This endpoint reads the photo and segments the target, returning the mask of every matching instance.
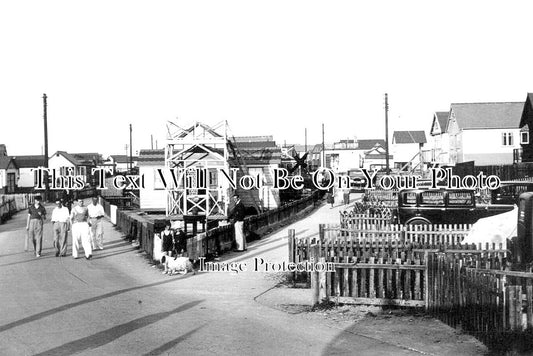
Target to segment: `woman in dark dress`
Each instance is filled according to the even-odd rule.
[[[165,229],[161,232],[162,248],[162,253],[168,257],[171,257],[172,253],[175,249],[174,245],[175,235],[173,231],[171,229],[171,224],[168,220],[165,225]],[[163,275],[168,273],[167,265],[165,262],[164,267]]]

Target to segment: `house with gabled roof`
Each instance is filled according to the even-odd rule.
[[[448,124],[450,163],[454,164],[471,161],[477,166],[490,165],[513,164],[513,151],[520,147],[520,124],[525,102],[485,102],[483,103],[451,103]]]
[[[22,192],[28,192],[32,191],[37,184],[37,174],[35,170],[40,167],[44,167],[44,155],[23,155],[21,156],[12,156],[18,169],[17,191]]]
[[[423,158],[427,162],[436,163],[440,165],[449,165],[449,141],[448,127],[449,111],[444,112],[434,112],[431,127],[429,135],[427,155]]]
[[[365,156],[366,152],[378,145],[384,147],[386,142],[382,139],[347,139],[345,140],[341,140],[330,145],[326,145],[325,152],[325,166],[332,169],[335,173],[346,173],[354,169],[363,168]]]
[[[18,173],[18,168],[13,158],[9,156],[0,156],[0,193],[6,194],[11,193],[15,193],[16,189],[16,185]]]
[[[61,176],[73,175],[82,177],[84,183],[94,184],[93,178],[92,169],[101,166],[103,161],[101,153],[69,153],[65,151],[58,151],[49,158],[48,165],[49,169],[55,169]]]
[[[364,157],[360,166],[360,168],[364,168],[368,170],[373,170],[375,169],[380,170],[386,168],[386,151],[384,141],[383,144],[377,143],[369,150],[364,152]],[[393,162],[394,155],[389,154],[389,162]]]
[[[110,155],[104,164],[108,166],[113,168],[113,174],[120,173],[124,173],[128,171],[130,167],[130,155]],[[138,156],[131,156],[131,167],[133,168],[137,167]]]
[[[523,108],[521,116],[519,125],[520,129],[520,148],[514,149],[514,162],[533,162],[533,102],[533,93],[528,93]]]
[[[394,158],[394,168],[399,169],[405,168],[406,169],[410,169],[420,165],[423,160],[421,156],[423,146],[427,141],[425,132],[420,130],[414,131],[393,131],[392,146],[391,152]]]

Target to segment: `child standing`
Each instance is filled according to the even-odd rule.
[[[170,221],[166,221],[164,231],[161,232],[162,248],[162,254],[170,258],[174,249],[174,241],[175,237],[174,233],[171,229],[171,225]],[[164,263],[164,269],[163,274],[167,274],[168,270],[167,263]]]

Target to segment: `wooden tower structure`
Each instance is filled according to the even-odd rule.
[[[167,197],[166,216],[183,216],[192,215],[203,216],[207,219],[223,219],[227,216],[232,190],[229,181],[222,171],[233,177],[228,162],[229,157],[227,131],[227,123],[224,121],[212,127],[199,122],[196,122],[188,128],[181,128],[176,122],[171,121],[167,122],[167,138],[165,146],[165,170],[175,174],[170,183],[166,185]]]

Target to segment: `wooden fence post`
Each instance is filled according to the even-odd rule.
[[[311,279],[312,301],[312,305],[315,306],[321,302],[320,298],[321,288],[319,272],[313,271],[311,274]],[[310,251],[310,260],[314,263],[318,262],[319,250],[319,246],[315,244],[315,245],[311,246]]]
[[[329,301],[329,294],[330,296],[329,288],[331,288],[331,282],[330,284],[331,277],[328,271],[327,273],[325,270],[318,273],[319,285],[319,300],[322,301]],[[320,257],[318,262],[325,265],[326,261],[325,257]]]
[[[288,232],[288,262],[290,263],[294,263],[295,261],[295,245],[296,247],[295,240],[295,230],[293,229],[289,229]],[[294,283],[296,274],[296,271],[295,271],[289,274],[289,276],[290,282]]]
[[[424,259],[426,267],[425,269],[424,284],[424,294],[425,306],[425,310],[428,311],[430,310],[430,303],[431,303],[429,295],[429,283],[431,270],[432,262],[432,257],[435,255],[431,254],[431,256],[427,251],[425,252],[424,253]]]

